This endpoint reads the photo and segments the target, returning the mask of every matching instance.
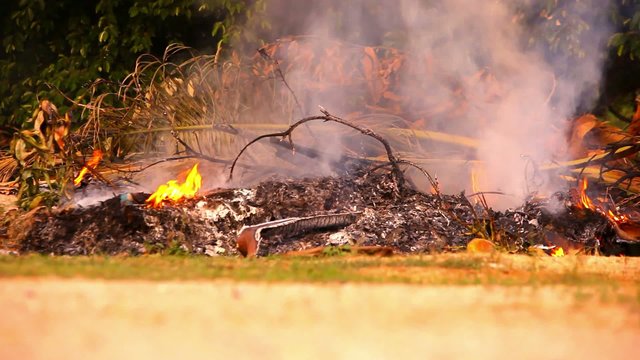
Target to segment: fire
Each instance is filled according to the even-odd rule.
[[[161,207],[164,201],[178,202],[184,199],[193,198],[201,187],[202,182],[202,178],[198,170],[198,164],[195,164],[188,173],[185,181],[181,184],[176,180],[169,180],[166,184],[160,185],[157,189],[146,201],[149,207],[153,207],[157,208]]]
[[[619,214],[615,214],[612,210],[608,210],[607,215],[607,217],[613,220],[617,223],[626,222],[628,221],[628,217],[625,215]]]
[[[561,247],[557,246],[550,250],[550,251],[549,255],[553,257],[561,257],[565,256],[564,249]]]
[[[587,194],[586,191],[588,187],[588,182],[586,178],[583,178],[580,182],[580,200],[582,204],[583,207],[587,209],[595,210],[595,207],[593,203]]]
[[[74,180],[74,185],[77,186],[81,184],[82,180],[86,174],[89,170],[90,169],[94,169],[99,163],[102,160],[103,154],[101,150],[95,149],[92,156],[89,160],[81,170],[77,177]]]
[[[587,194],[586,191],[588,187],[588,182],[586,178],[583,178],[580,182],[580,206],[586,209],[589,209],[593,211],[601,214],[611,221],[618,224],[624,222],[628,222],[628,217],[622,214],[618,214],[610,209],[605,210],[602,206],[595,204]]]

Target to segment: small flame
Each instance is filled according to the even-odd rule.
[[[550,251],[549,255],[553,257],[561,257],[565,256],[564,249],[561,247],[557,246],[550,250]]]
[[[92,156],[89,160],[81,170],[77,177],[74,180],[74,185],[76,186],[80,185],[84,177],[89,170],[90,169],[94,169],[99,163],[102,160],[103,154],[101,150],[95,149]]]
[[[198,164],[195,164],[188,174],[184,183],[180,184],[175,180],[169,180],[166,184],[160,185],[157,189],[146,201],[149,207],[160,208],[165,200],[167,201],[178,202],[183,199],[192,198],[194,197],[201,186],[202,182],[202,178],[198,170]]]
[[[586,191],[588,187],[588,180],[584,177],[580,182],[580,199],[583,207],[587,209],[595,210],[595,207],[592,201],[587,194]]]
[[[606,210],[601,206],[595,204],[587,194],[586,191],[588,187],[588,182],[586,178],[583,178],[580,182],[580,202],[579,206],[593,211],[601,214],[610,220],[616,223],[628,222],[628,217],[622,214],[618,214],[610,209]]]

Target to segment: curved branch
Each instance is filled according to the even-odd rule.
[[[228,180],[232,179],[234,170],[237,162],[246,149],[255,143],[265,138],[276,137],[287,138],[293,147],[293,142],[291,136],[293,131],[299,126],[307,122],[320,120],[325,121],[335,122],[351,128],[366,136],[372,137],[380,142],[384,146],[387,156],[392,167],[392,172],[395,178],[397,187],[400,189],[404,186],[404,176],[399,166],[399,160],[394,154],[389,143],[382,137],[371,130],[364,128],[331,114],[321,107],[322,115],[306,117],[293,124],[285,131],[260,135],[249,142],[242,148],[234,160],[231,166]]]

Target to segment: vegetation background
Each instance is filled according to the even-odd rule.
[[[92,2],[28,0],[3,1],[0,23],[2,30],[2,45],[0,49],[0,125],[7,135],[30,118],[38,105],[38,99],[49,99],[65,112],[69,102],[64,100],[59,89],[73,99],[81,99],[87,90],[87,85],[99,78],[117,83],[131,71],[137,57],[145,52],[161,56],[168,43],[180,43],[207,52],[215,52],[220,44],[229,44],[241,38],[254,50],[264,41],[269,42],[279,36],[293,34],[301,29],[306,18],[300,15],[300,22],[289,21],[287,27],[272,26],[267,19],[278,20],[267,16],[271,5],[278,5],[282,0],[101,0]],[[614,24],[616,31],[609,41],[606,75],[601,98],[594,112],[602,115],[610,111],[619,117],[631,117],[640,73],[640,0],[614,0],[608,12],[601,14]],[[529,11],[527,21],[531,23],[548,22],[543,33],[532,34],[532,43],[543,43],[551,52],[561,52],[580,57],[580,42],[589,40],[580,36],[589,26],[577,13],[565,13],[565,25],[560,28],[540,14],[559,13],[571,3],[582,0],[550,0],[535,2],[534,11]],[[338,12],[335,0],[326,0],[311,4],[292,4],[289,13],[291,18],[308,11],[336,11],[335,17],[337,26],[346,21]],[[349,34],[349,40],[367,45],[376,45],[393,38],[393,21],[389,21],[383,34],[378,38],[357,33]],[[377,0],[364,5],[362,11],[376,11]]]

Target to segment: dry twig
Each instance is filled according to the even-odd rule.
[[[358,131],[364,135],[374,138],[384,146],[388,159],[392,167],[392,173],[395,179],[398,190],[402,189],[405,181],[404,176],[399,166],[400,161],[394,154],[387,140],[369,129],[363,128],[350,122],[331,114],[323,108],[320,109],[324,116],[313,116],[304,118],[291,125],[289,128],[284,131],[280,132],[260,135],[252,140],[243,147],[235,158],[231,166],[228,180],[232,179],[235,166],[238,160],[248,147],[261,140],[267,138],[275,137],[288,138],[291,145],[293,148],[292,132],[299,126],[308,122],[320,120],[334,122],[344,125]]]

